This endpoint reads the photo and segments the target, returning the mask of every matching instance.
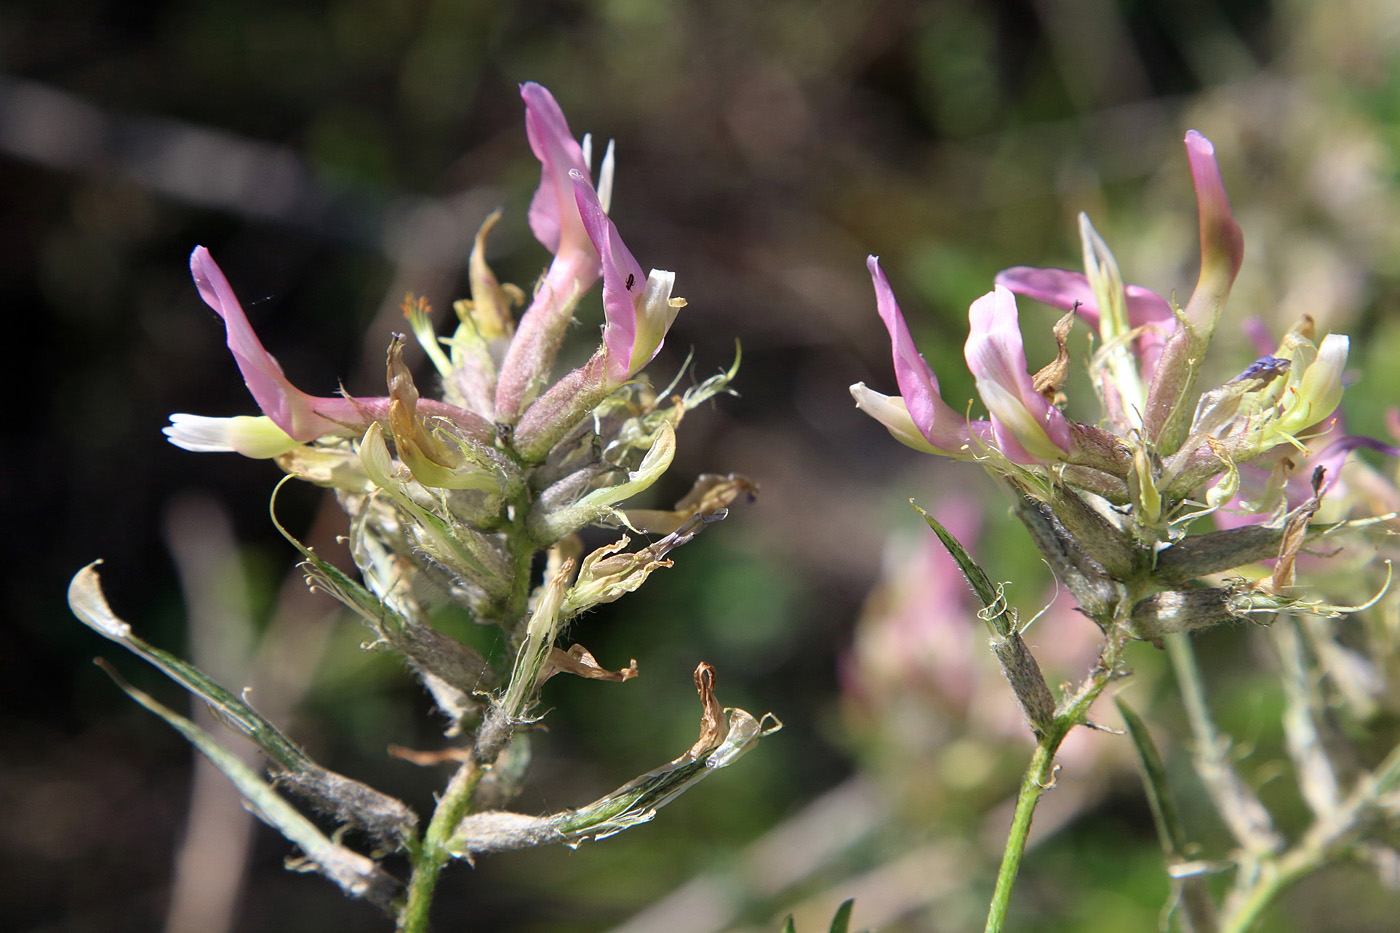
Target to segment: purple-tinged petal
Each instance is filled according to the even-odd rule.
[[[897,385],[916,424],[932,424],[934,407],[941,398],[936,375],[918,351],[886,276],[879,264],[878,257],[872,255],[867,258],[867,267],[871,275],[877,299],[878,312],[888,331],[892,346],[892,356]]]
[[[1020,452],[1043,460],[1059,460],[1074,449],[1071,429],[1063,414],[1037,391],[1028,372],[1014,295],[1006,287],[998,286],[993,291],[973,302],[969,310],[970,332],[965,348],[965,357],[975,378],[978,391],[991,416],[998,440],[1007,456],[1017,461]]]
[[[657,354],[680,305],[671,299],[670,292],[674,277],[672,273],[655,270],[647,275],[626,246],[588,179],[583,173],[575,171],[570,173],[582,222],[601,260],[605,319],[603,338],[608,358],[608,376],[615,383],[625,382]]]
[[[225,322],[228,345],[259,408],[286,435],[300,444],[330,434],[355,436],[361,434],[369,422],[388,419],[390,399],[370,397],[319,397],[310,395],[292,385],[270,353],[261,344],[223,273],[204,247],[196,247],[191,256],[191,271],[201,296]],[[467,436],[490,444],[494,438],[494,428],[477,414],[442,402],[426,399],[420,403],[420,411],[452,422]],[[230,448],[250,456],[268,456],[247,451],[255,448],[250,441],[242,446],[230,444]]]
[[[1324,493],[1330,490],[1340,477],[1342,468],[1347,457],[1352,451],[1365,448],[1393,458],[1400,457],[1400,447],[1389,445],[1377,439],[1362,435],[1347,435],[1329,444],[1320,451],[1314,464],[1314,469],[1320,468],[1325,471],[1323,483],[1319,492]]]
[[[579,217],[569,177],[570,171],[577,170],[587,174],[588,168],[582,149],[571,133],[563,112],[549,91],[539,84],[529,82],[521,85],[521,95],[526,105],[526,131],[532,151],[541,163],[541,180],[528,211],[531,228],[539,242],[552,252],[557,253],[562,249],[588,249],[588,242]]]
[[[1065,311],[1073,310],[1098,333],[1099,325],[1099,308],[1088,279],[1084,274],[1060,269],[1029,267],[1006,268],[995,277],[995,284],[1003,286],[1013,292]],[[1154,291],[1141,286],[1129,284],[1125,286],[1129,322],[1134,328],[1154,323],[1169,332],[1173,326],[1174,318],[1170,303]]]
[[[1194,129],[1186,134],[1185,140],[1198,206],[1201,247],[1201,268],[1197,285],[1185,309],[1186,318],[1204,340],[1208,340],[1242,263],[1244,248],[1242,231],[1232,215],[1212,143]]]
[[[867,261],[877,299],[877,308],[890,336],[896,381],[906,409],[914,424],[927,441],[941,452],[952,455],[967,449],[971,438],[967,418],[954,411],[941,398],[936,376],[917,349],[887,278],[879,264],[878,257],[870,256]],[[889,428],[891,423],[876,415]]]
[[[317,399],[299,390],[288,381],[276,361],[260,342],[227,280],[206,249],[200,245],[191,254],[191,272],[201,297],[225,322],[228,345],[250,391],[261,410],[280,428],[298,441],[307,441],[339,429],[339,425],[318,414],[315,408],[318,402],[333,402],[345,400]]]
[[[1094,293],[1085,274],[1061,269],[1020,266],[1003,270],[995,276],[994,285],[1003,286],[1016,294],[1025,296],[1064,311],[1072,310],[1098,333],[1099,329],[1099,311]]]
[[[555,254],[550,266],[535,290],[530,305],[522,315],[498,372],[493,410],[497,421],[512,425],[545,386],[577,301],[596,281],[600,273],[598,255],[582,223],[569,174],[572,170],[587,173],[587,160],[552,95],[540,85],[528,82],[520,87],[526,106],[526,128],[531,148],[541,163],[541,182],[534,195],[529,214],[531,228],[540,242]],[[603,176],[611,177],[611,159],[605,158]]]
[[[1091,326],[1096,334],[1100,333],[1100,309],[1087,275],[1067,270],[1021,266],[1004,270],[995,277],[995,284],[1003,286],[1016,293],[1064,311],[1074,310],[1076,315]],[[1128,284],[1124,287],[1129,325],[1134,328],[1143,328],[1136,340],[1136,351],[1141,362],[1144,381],[1150,382],[1166,340],[1175,327],[1175,319],[1170,303],[1156,292],[1139,285]]]

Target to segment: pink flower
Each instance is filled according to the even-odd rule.
[[[362,421],[349,400],[344,398],[319,398],[308,395],[291,384],[276,361],[260,342],[227,280],[206,249],[199,245],[191,254],[191,272],[201,297],[225,321],[227,343],[258,406],[273,423],[293,439],[304,442],[329,433],[339,433],[345,420]]]
[[[1036,390],[1027,368],[1014,294],[1003,286],[996,286],[994,291],[973,302],[969,310],[971,329],[965,348],[965,356],[980,395],[990,414],[998,445],[1011,460],[1022,463],[1062,459],[1074,450],[1070,425],[1061,412]]]
[[[653,359],[663,344],[665,335],[684,301],[670,298],[675,273],[658,270],[646,274],[623,241],[585,173],[575,170],[570,175],[582,223],[601,260],[605,319],[603,339],[607,355],[607,376],[612,383],[621,384],[634,375]]]
[[[894,437],[909,446],[929,452],[955,456],[977,453],[972,448],[973,433],[983,440],[991,435],[988,422],[969,423],[966,416],[958,414],[941,399],[937,378],[915,346],[908,327],[877,257],[872,255],[866,259],[876,294],[878,311],[889,333],[896,379],[901,395],[895,399],[870,390],[861,382],[850,388],[859,408],[885,425]]]
[[[195,248],[191,256],[191,273],[202,298],[224,320],[228,346],[258,407],[277,430],[260,426],[244,416],[220,420],[176,413],[164,432],[175,445],[196,451],[232,450],[253,457],[272,457],[296,445],[328,435],[359,436],[372,421],[387,420],[391,402],[390,398],[315,397],[293,386],[271,354],[261,344],[225,276],[203,246]],[[490,443],[495,430],[477,414],[439,401],[423,400],[418,404],[421,414],[442,419],[456,427],[464,438]]]
[[[541,180],[528,211],[531,227],[538,240],[555,255],[520,322],[503,359],[498,376],[494,408],[497,421],[513,424],[544,385],[578,300],[597,280],[600,273],[599,256],[581,218],[569,173],[577,171],[587,176],[589,168],[587,154],[571,134],[563,113],[549,91],[534,82],[520,86],[526,106],[526,130],[532,150],[541,163]],[[600,169],[599,187],[606,202],[612,187],[611,148]]]

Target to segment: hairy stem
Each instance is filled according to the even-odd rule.
[[[474,761],[469,761],[460,767],[451,780],[440,799],[417,854],[404,906],[399,918],[398,930],[402,933],[426,933],[432,900],[440,873],[450,859],[446,846],[453,831],[469,809],[472,794],[483,773],[483,769]]]
[[[1179,685],[1193,736],[1195,768],[1221,817],[1250,858],[1280,852],[1285,842],[1274,828],[1272,818],[1254,793],[1239,777],[1229,760],[1229,740],[1217,732],[1207,706],[1202,677],[1188,636],[1184,634],[1166,636],[1167,650]]]
[[[1035,809],[1041,796],[1054,782],[1054,759],[1059,747],[1073,727],[1087,724],[1087,713],[1093,703],[1108,685],[1121,674],[1122,659],[1129,637],[1123,625],[1111,629],[1098,663],[1076,690],[1062,700],[1048,728],[1040,734],[1035,751],[1023,778],[987,918],[986,933],[999,933],[1004,927],[1012,893],[1024,853]]]
[[[406,897],[398,921],[399,933],[426,933],[429,927],[429,914],[438,879],[452,857],[447,846],[459,823],[471,812],[474,793],[478,784],[509,744],[512,725],[494,701],[479,726],[470,759],[460,766],[441,795],[421,842],[411,850],[412,871]],[[529,508],[528,495],[523,492],[513,502],[509,511],[513,518],[506,532],[513,578],[511,587],[497,620],[513,645],[521,623],[527,615],[534,547],[524,526]]]

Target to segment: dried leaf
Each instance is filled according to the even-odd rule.
[[[586,648],[579,644],[573,644],[567,652],[552,646],[541,667],[536,682],[537,687],[557,673],[568,673],[588,679],[623,682],[635,677],[639,673],[636,660],[631,660],[628,667],[615,671],[608,670],[600,665]]]
[[[130,697],[162,718],[185,737],[234,783],[250,810],[262,820],[275,828],[303,851],[305,857],[299,862],[331,879],[348,895],[365,899],[388,912],[400,886],[397,880],[382,870],[376,862],[331,840],[241,761],[224,749],[199,727],[165,707],[146,694],[123,681],[111,667],[100,661],[100,665]]]
[[[769,713],[759,720],[742,709],[722,709],[713,694],[714,672],[708,664],[701,664],[696,671],[696,682],[703,704],[701,740],[672,762],[639,777],[585,807],[538,818],[501,811],[487,811],[465,817],[453,832],[448,848],[455,856],[469,859],[476,853],[510,850],[551,843],[574,846],[587,839],[598,840],[651,820],[658,810],[706,776],[733,763],[761,739],[781,728],[781,723]]]
[[[657,534],[671,534],[693,516],[715,514],[726,508],[742,495],[750,503],[757,497],[758,485],[740,474],[701,474],[688,494],[677,502],[674,510],[629,510],[625,513],[629,524],[637,530]]]
[[[683,758],[695,759],[711,751],[722,743],[727,736],[729,725],[725,720],[722,707],[717,700],[714,690],[716,675],[713,666],[706,662],[701,662],[694,672],[694,680],[702,705],[702,718],[699,738]]]
[[[1296,558],[1307,538],[1308,522],[1321,506],[1321,490],[1325,471],[1319,467],[1312,475],[1313,497],[1295,510],[1286,523],[1276,565],[1270,579],[1260,587],[1265,591],[1277,595],[1294,584]]]
[[[1067,341],[1075,316],[1073,310],[1063,316],[1054,326],[1053,331],[1057,346],[1056,358],[1033,376],[1033,386],[1036,391],[1053,404],[1061,397],[1061,391],[1068,373],[1070,357],[1067,348]]]

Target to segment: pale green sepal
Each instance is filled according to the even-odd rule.
[[[500,705],[510,722],[522,722],[540,684],[540,674],[546,659],[558,635],[561,623],[560,611],[575,565],[573,560],[565,560],[551,578],[545,583],[525,628],[525,637],[518,649],[510,680]]]
[[[414,542],[426,555],[451,572],[461,575],[479,586],[492,597],[504,596],[509,586],[510,570],[503,559],[475,530],[460,524],[454,526],[416,501],[409,491],[408,484],[396,476],[381,427],[376,423],[370,425],[359,446],[360,459],[371,481],[386,493],[410,521],[406,523]]]
[[[409,325],[416,339],[440,375],[445,381],[450,379],[453,373],[453,366],[444,352],[431,320],[428,315],[428,308],[423,301],[412,302],[406,298],[404,307]]]
[[[669,423],[663,423],[637,469],[628,472],[626,481],[597,489],[583,496],[572,504],[542,512],[537,506],[529,517],[528,528],[538,541],[553,542],[586,525],[603,520],[609,520],[622,523],[623,519],[614,507],[618,503],[640,493],[650,487],[669,468],[674,456],[676,445],[675,431]]]

